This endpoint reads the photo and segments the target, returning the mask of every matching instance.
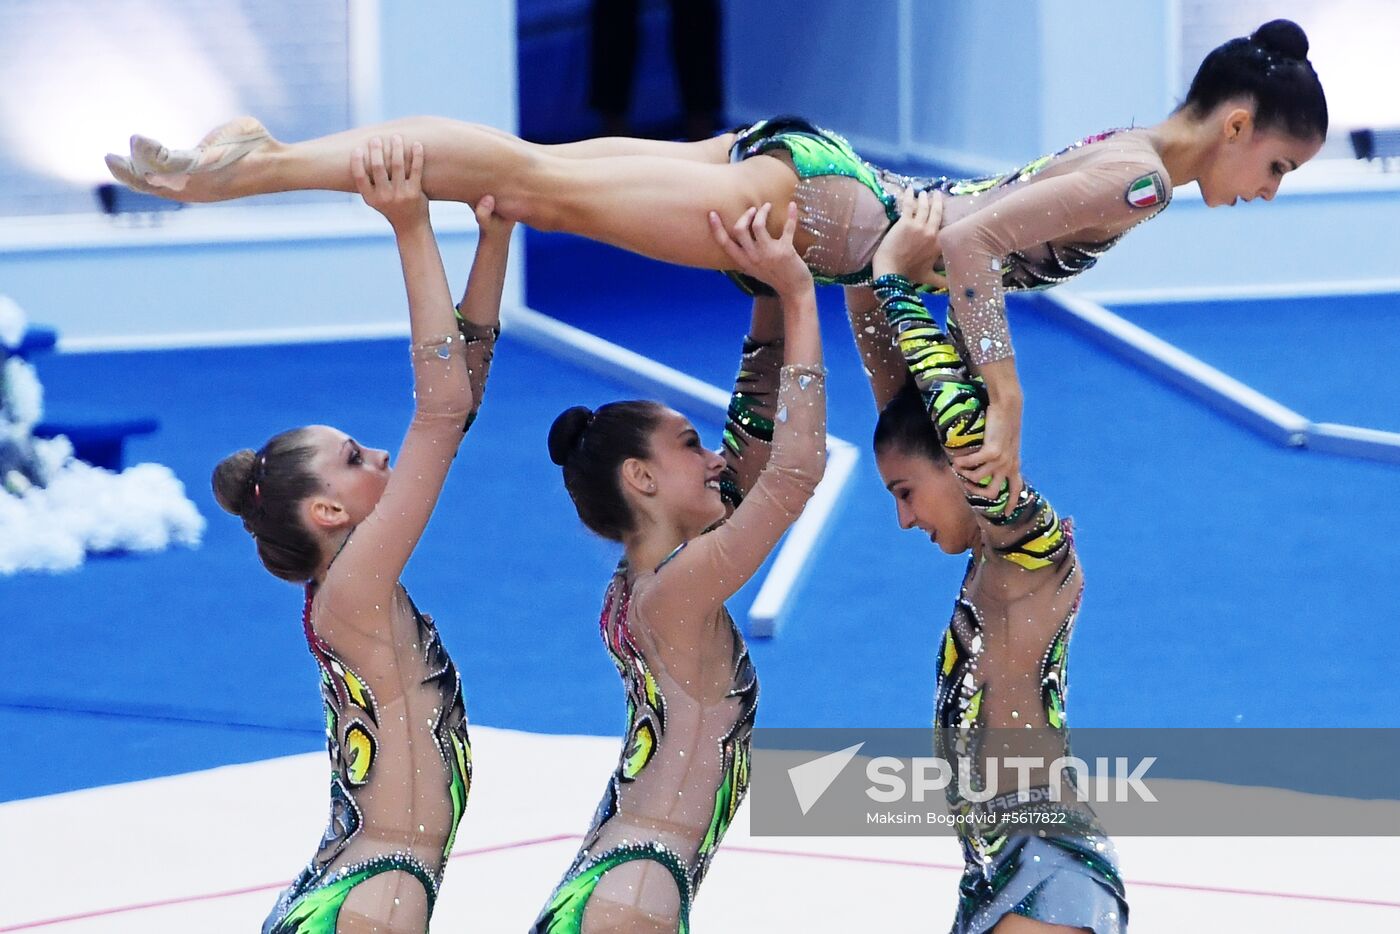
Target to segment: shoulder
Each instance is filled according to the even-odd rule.
[[[1116,188],[1121,187],[1125,205],[1135,209],[1147,209],[1166,204],[1171,198],[1172,182],[1160,155],[1144,132],[1127,129],[1086,147],[1083,168],[1093,171]]]
[[[367,637],[376,642],[391,639],[389,622],[396,614],[413,615],[418,611],[399,582],[394,581],[385,586],[384,582],[373,580],[373,575],[357,575],[352,572],[337,574],[334,564],[322,586],[318,588],[310,613],[315,629],[329,638]]]
[[[631,579],[629,587],[631,601],[634,605],[666,597],[679,587],[688,582],[693,583],[692,575],[684,565],[688,564],[688,559],[676,560],[685,554],[690,541],[686,541],[677,547],[652,568],[638,572]]]

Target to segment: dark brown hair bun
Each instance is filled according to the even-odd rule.
[[[578,448],[581,439],[593,417],[593,411],[585,406],[574,406],[562,412],[554,421],[548,433],[548,448],[550,457],[553,463],[559,466],[564,466],[572,452]]]
[[[1305,32],[1299,25],[1292,21],[1284,19],[1277,19],[1261,25],[1249,38],[1255,45],[1280,56],[1301,61],[1306,60],[1309,49],[1309,42]]]

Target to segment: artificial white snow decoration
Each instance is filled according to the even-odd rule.
[[[43,409],[43,389],[33,365],[18,357],[12,357],[4,361],[3,371],[0,375],[0,417],[27,430],[40,421]]]
[[[198,546],[206,521],[184,494],[184,486],[166,466],[148,463],[136,465],[118,474],[72,459],[42,487],[33,487],[20,496],[0,494],[0,575],[33,570],[69,570],[82,564],[86,552],[156,552],[175,544]]]
[[[25,315],[16,302],[7,296],[0,294],[0,347],[11,349],[17,348],[21,342],[27,326]]]
[[[0,575],[37,570],[64,571],[80,566],[88,552],[155,552],[176,544],[198,546],[205,528],[205,520],[185,495],[183,485],[168,468],[157,464],[139,464],[119,473],[96,467],[75,459],[69,438],[35,439],[31,431],[43,416],[43,388],[32,365],[7,351],[18,347],[26,330],[25,316],[13,301],[0,294],[0,428]]]

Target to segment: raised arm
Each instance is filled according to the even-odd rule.
[[[859,354],[871,388],[877,411],[882,411],[907,383],[911,377],[902,355],[894,344],[894,333],[882,311],[873,289],[867,286],[847,286],[844,291],[848,318]]]
[[[898,346],[913,373],[941,447],[950,458],[977,451],[984,441],[988,403],[985,386],[969,372],[952,339],[940,328],[928,312],[910,280],[899,274],[887,273],[877,278],[874,284],[881,310],[898,335]],[[1059,565],[1069,553],[1069,540],[1054,509],[1039,493],[1016,478],[1017,496],[1013,500],[1007,485],[993,495],[986,484],[963,477],[964,495],[978,521],[984,540],[1001,558],[1030,571]]]
[[[474,210],[479,229],[476,252],[462,300],[457,306],[455,315],[459,334],[464,342],[473,406],[463,426],[464,432],[470,428],[482,403],[496,339],[500,330],[500,304],[503,291],[511,237],[514,223],[495,214],[495,199],[488,194],[478,201]]]
[[[849,323],[875,400],[877,411],[882,411],[909,381],[910,374],[902,356],[894,345],[893,332],[880,309],[879,303],[870,287],[845,287],[845,299]],[[911,239],[903,228],[895,238],[902,240],[899,256],[902,268],[922,270],[924,280],[942,279],[928,272],[941,254],[939,232],[942,216],[942,199],[925,192],[915,193],[913,189],[904,189],[899,204],[901,217],[917,221],[919,236]]]
[[[757,480],[770,455],[777,404],[779,374],[783,361],[783,324],[781,304],[777,296],[755,296],[749,330],[744,340],[740,363],[728,409],[721,450],[726,463],[721,479],[721,491],[728,513],[732,513]]]
[[[470,338],[461,334],[420,184],[424,155],[422,144],[413,144],[407,165],[403,141],[396,136],[387,147],[377,139],[352,157],[352,174],[366,203],[383,213],[395,232],[408,299],[413,380],[414,413],[391,476],[375,509],[354,531],[329,571],[327,594],[340,614],[352,618],[374,606],[383,606],[430,517],[469,420],[477,408],[467,363],[468,347],[478,343],[475,353],[489,361],[491,334]],[[474,272],[492,283],[500,279],[506,259],[506,247],[484,229]],[[469,293],[462,318],[472,327],[490,330],[500,298],[498,287],[485,289],[479,302]]]
[[[694,540],[664,568],[649,599],[665,604],[657,618],[692,619],[696,611],[712,609],[734,594],[758,569],[811,496],[825,468],[825,372],[822,366],[819,325],[811,276],[791,244],[796,225],[796,210],[791,210],[781,238],[772,238],[765,229],[769,205],[745,213],[731,235],[711,216],[716,239],[738,269],[769,284],[778,295],[784,337],[770,455],[747,494],[725,522]]]

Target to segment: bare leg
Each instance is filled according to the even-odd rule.
[[[729,163],[729,151],[736,138],[736,133],[726,132],[707,139],[686,142],[648,139],[624,136],[605,136],[558,144],[541,144],[529,143],[505,131],[482,124],[468,124],[476,130],[524,145],[537,154],[565,158],[595,158],[626,155],[649,156],[715,164]]]
[[[662,141],[627,137],[605,137],[538,147],[547,154],[567,158],[592,158],[627,155],[651,156],[722,165],[729,162],[728,152],[735,139],[735,133],[727,133],[708,139],[691,142]]]
[[[182,191],[160,192],[184,201],[218,201],[258,194],[294,190],[354,191],[349,167],[351,153],[371,137],[396,134],[423,143],[427,153],[422,186],[431,199],[474,203],[484,194],[494,194],[501,213],[540,229],[575,233],[668,262],[711,269],[726,268],[727,258],[711,237],[706,215],[713,209],[730,225],[752,204],[773,203],[770,226],[777,237],[798,180],[794,171],[777,158],[757,157],[733,165],[718,158],[725,137],[689,144],[613,138],[557,147],[533,145],[499,130],[437,117],[413,117],[290,145],[269,139],[238,160],[215,171],[190,174]],[[799,232],[798,250],[805,249],[804,232]]]

